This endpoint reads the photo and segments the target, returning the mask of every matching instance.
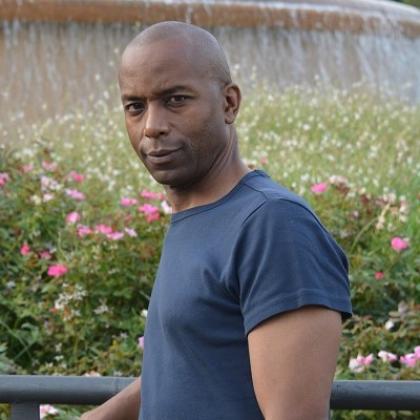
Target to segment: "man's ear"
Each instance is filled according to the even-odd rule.
[[[224,87],[223,94],[224,92],[224,104],[225,124],[233,124],[235,120],[239,110],[241,101],[241,92],[239,88],[236,84],[230,83]]]

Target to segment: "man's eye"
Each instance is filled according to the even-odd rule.
[[[144,111],[145,107],[143,103],[130,103],[125,106],[125,110],[130,113],[140,113]]]
[[[184,103],[187,98],[187,96],[183,95],[174,95],[172,96],[171,96],[167,99],[167,103],[173,105],[178,105]]]

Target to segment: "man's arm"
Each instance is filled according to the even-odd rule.
[[[92,410],[82,415],[81,420],[136,420],[138,419],[140,404],[140,398],[141,378],[138,378],[132,383],[116,395],[108,400],[106,402]]]
[[[309,306],[300,309],[284,313],[273,317],[263,322],[249,333],[248,338],[252,376],[255,393],[261,410],[266,420],[328,420],[328,413],[330,394],[335,370],[341,332],[341,317],[339,313],[322,307]]]

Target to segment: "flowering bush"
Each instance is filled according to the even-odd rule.
[[[162,191],[144,170],[131,150],[120,122],[120,109],[103,111],[103,104],[98,104],[98,112],[62,116],[35,129],[29,145],[3,146],[0,151],[0,373],[90,375],[138,375],[148,301],[171,209]],[[420,375],[419,305],[417,224],[415,219],[416,179],[420,167],[412,158],[420,129],[420,112],[418,108],[387,101],[382,105],[359,93],[338,93],[321,96],[314,92],[295,89],[278,97],[268,94],[247,98],[238,127],[241,147],[249,165],[265,169],[273,178],[306,198],[346,252],[350,262],[354,317],[346,322],[337,371],[338,379],[416,379]],[[412,418],[403,413],[335,412],[333,418]],[[42,415],[58,419],[73,412],[44,406]]]

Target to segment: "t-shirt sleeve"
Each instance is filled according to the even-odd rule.
[[[340,312],[343,318],[351,316],[351,307],[348,276],[348,264],[345,254],[311,211],[298,203],[282,199],[267,201],[251,214],[244,223],[235,249],[236,279],[237,283],[236,287],[244,320],[244,326],[246,334],[263,321],[277,314],[309,305],[320,305]]]

